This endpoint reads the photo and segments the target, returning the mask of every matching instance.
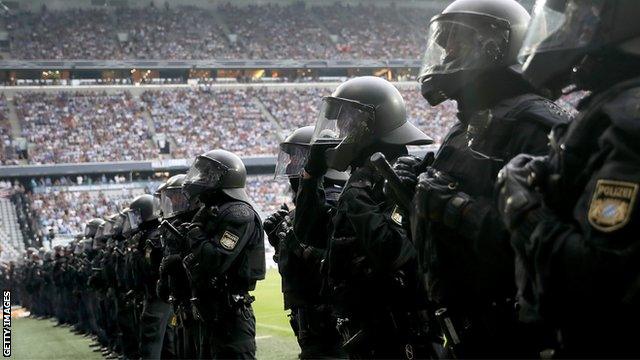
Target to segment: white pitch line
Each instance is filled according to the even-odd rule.
[[[254,339],[258,340],[267,339],[274,337],[270,335],[265,335],[263,336],[258,336]]]
[[[286,332],[290,332],[292,331],[291,328],[288,328],[280,326],[267,324],[261,323],[256,323],[257,326],[265,327],[266,328],[281,331]]]

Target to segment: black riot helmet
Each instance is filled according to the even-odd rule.
[[[455,98],[458,93],[476,81],[483,74],[501,69],[511,69],[516,70],[518,62],[518,52],[522,45],[530,18],[528,12],[514,0],[456,0],[441,13],[431,19],[429,28],[427,46],[418,80],[422,85],[422,93],[429,103],[434,106],[448,99]]]
[[[128,230],[133,231],[137,230],[139,226],[145,223],[157,220],[159,216],[159,208],[157,199],[152,195],[146,193],[135,198],[129,205],[129,209],[126,213],[129,224],[127,225]]]
[[[115,238],[119,237],[122,233],[124,223],[127,218],[124,214],[119,212],[119,213],[111,215],[105,218],[105,223],[103,229],[103,235],[106,237]]]
[[[163,218],[166,219],[172,218],[179,215],[197,208],[197,202],[189,200],[182,191],[184,179],[186,178],[186,174],[179,174],[170,178],[156,190],[155,196],[159,199],[161,213]]]
[[[234,199],[250,203],[250,200],[245,190],[246,176],[246,170],[244,164],[238,156],[228,151],[218,149],[207,152],[198,156],[189,169],[183,182],[183,191],[189,200],[194,199],[200,195],[205,193],[210,194],[220,191]]]
[[[320,144],[337,145],[327,151],[328,166],[339,171],[346,171],[353,161],[367,155],[361,152],[375,144],[380,144],[396,146],[417,145],[428,145],[434,141],[406,120],[406,112],[405,103],[399,91],[389,82],[381,78],[370,76],[364,76],[351,79],[343,83],[328,97],[322,98],[322,105],[312,139],[312,144]]]
[[[87,238],[93,239],[96,235],[99,228],[99,227],[103,225],[104,221],[103,219],[95,218],[91,220],[85,225],[84,235],[86,239]]]
[[[301,177],[301,174],[308,157],[311,143],[314,132],[314,126],[306,126],[297,129],[290,134],[279,146],[279,152],[274,177],[277,179],[297,179]],[[346,172],[342,172],[329,168],[324,177],[338,183],[342,182],[346,182],[349,176]]]
[[[524,76],[536,87],[560,88],[570,83],[572,70],[581,72],[576,68],[590,56],[611,57],[614,53],[619,52],[632,57],[640,56],[640,25],[637,20],[640,16],[640,1],[636,0],[537,0],[531,23],[520,53],[520,60],[523,64]],[[594,70],[608,77],[622,63],[610,62],[609,68],[598,67]],[[591,77],[596,74],[584,74]]]

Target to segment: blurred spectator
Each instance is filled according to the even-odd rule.
[[[223,5],[214,11],[190,6],[162,7],[51,10],[44,9],[38,12],[20,12],[8,18],[7,28],[10,38],[10,57],[20,59],[248,59],[386,59],[395,58],[414,59],[419,58],[424,46],[427,21],[436,11],[391,6],[377,7],[370,4],[354,6],[335,4],[327,6],[307,6],[303,3],[294,3],[286,6],[267,4],[245,6]]]
[[[34,214],[39,220],[40,229],[53,229],[55,234],[74,234],[81,233],[85,224],[91,219],[97,217],[101,218],[115,213],[126,207],[134,197],[143,193],[143,189],[111,191],[106,192],[98,191],[73,191],[54,189],[48,189],[43,193],[32,193],[28,195]]]
[[[298,127],[314,125],[322,97],[330,94],[331,89],[324,87],[307,87],[226,89],[201,86],[195,87],[144,91],[138,99],[127,92],[103,93],[78,93],[62,92],[55,94],[23,92],[14,96],[18,117],[22,124],[22,134],[30,144],[30,163],[67,163],[157,159],[161,156],[159,147],[152,140],[152,134],[161,135],[169,145],[170,157],[193,159],[196,155],[215,148],[222,148],[244,156],[276,155],[279,135],[285,136]],[[408,120],[418,126],[438,144],[457,120],[457,108],[455,102],[449,101],[433,108],[422,98],[418,87],[402,87],[400,91],[406,103]],[[0,133],[3,141],[0,156],[4,164],[15,163],[17,158],[12,146],[8,120],[0,120]],[[572,93],[558,100],[559,105],[573,112],[575,104],[585,93]],[[8,113],[6,101],[0,97],[0,119]],[[257,100],[262,103],[278,124],[278,127],[262,112]]]
[[[254,91],[242,89],[231,90],[200,88],[194,89],[175,89],[160,91],[147,91],[141,97],[147,105],[157,132],[169,135],[174,139],[175,145],[172,149],[173,156],[177,158],[191,158],[208,150],[219,148],[234,152],[240,156],[253,155],[270,155],[276,152],[277,147],[275,127],[261,112],[253,101]]]
[[[131,160],[151,159],[158,156],[158,150],[149,143],[150,136],[146,120],[142,115],[144,105],[132,98],[128,92],[120,92],[115,94],[99,93],[77,93],[61,92],[53,95],[41,93],[16,93],[14,100],[16,105],[18,117],[22,123],[22,134],[33,145],[29,152],[29,162],[34,163],[72,163],[98,161]]]

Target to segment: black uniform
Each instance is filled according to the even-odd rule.
[[[522,152],[544,155],[548,150],[548,134],[553,126],[567,121],[567,114],[550,101],[537,95],[525,94],[499,102],[488,110],[458,113],[459,120],[448,133],[434,160],[428,176],[438,178],[452,194],[460,194],[469,200],[461,215],[445,211],[440,221],[434,221],[419,210],[412,221],[413,237],[421,249],[429,298],[438,307],[447,307],[462,343],[466,356],[535,355],[535,341],[524,335],[516,322],[514,293],[513,253],[510,247],[509,235],[492,200],[497,172],[513,157]],[[419,209],[424,202],[419,184],[414,202]]]
[[[560,330],[561,356],[578,357],[640,357],[640,351],[637,345],[637,325],[640,321],[640,245],[638,233],[640,226],[638,190],[640,186],[640,113],[638,107],[640,96],[640,80],[636,79],[599,94],[588,101],[588,106],[566,131],[554,131],[554,146],[548,161],[561,180],[549,185],[545,195],[545,206],[529,214],[525,222],[514,230],[513,244],[518,256],[516,264],[522,320],[529,322],[547,321]]]
[[[341,188],[337,186],[321,187],[315,179],[300,180],[305,189],[300,191],[300,199],[305,206],[290,211],[289,216],[297,226],[295,231],[287,224],[275,230],[273,236],[281,236],[275,242],[276,254],[275,258],[282,278],[282,288],[285,310],[291,310],[290,323],[301,349],[300,358],[343,357],[340,337],[335,328],[336,320],[326,297],[321,295],[322,281],[321,270],[321,261],[325,257],[328,241],[327,225],[331,220]]]
[[[158,290],[158,296],[163,300],[169,301],[173,307],[174,315],[170,323],[174,321],[175,345],[176,355],[180,358],[196,358],[198,354],[197,346],[200,335],[200,323],[194,319],[190,303],[191,291],[187,274],[182,264],[182,260],[187,254],[189,244],[183,239],[161,228],[161,236],[164,247],[164,255],[160,267]],[[178,228],[195,214],[191,211],[171,219],[172,226]]]
[[[344,348],[350,356],[360,356],[368,358],[406,358],[416,355],[416,338],[424,336],[420,328],[420,319],[417,313],[421,310],[419,272],[417,254],[403,226],[403,220],[395,205],[388,202],[383,192],[384,179],[368,164],[364,164],[352,173],[338,201],[336,212],[332,219],[328,254],[326,260],[329,290],[338,318],[338,329],[344,339]]]
[[[157,297],[156,290],[156,284],[159,278],[159,267],[162,256],[162,251],[157,219],[140,224],[141,230],[136,235],[138,248],[142,256],[139,260],[136,276],[140,278],[140,285],[144,294],[143,309],[140,318],[140,356],[145,359],[159,359],[164,354],[173,352],[171,343],[164,341],[167,326],[172,313],[170,305]]]
[[[204,324],[201,346],[201,358],[254,358],[256,349],[255,340],[255,319],[251,305],[253,298],[248,292],[254,290],[256,281],[265,278],[264,234],[260,218],[251,205],[244,202],[230,199],[221,203],[206,205],[194,218],[205,219],[200,222],[192,222],[187,233],[191,250],[184,260],[184,265],[189,275],[193,298],[194,311]]]

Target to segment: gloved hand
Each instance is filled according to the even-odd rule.
[[[408,189],[413,192],[417,183],[418,174],[416,170],[421,161],[420,159],[414,156],[405,156],[399,157],[393,165],[393,169],[401,181],[404,186]],[[388,185],[385,181],[385,193],[389,193]]]
[[[415,191],[415,187],[418,181],[418,175],[433,163],[434,159],[434,152],[428,152],[422,160],[417,157],[410,155],[399,157],[393,165],[393,169],[396,174],[402,183],[412,195]],[[385,181],[384,190],[385,194],[391,194],[392,192],[387,181]]]
[[[182,264],[180,255],[175,254],[173,255],[169,255],[163,257],[160,263],[159,270],[160,275],[168,274],[175,271],[178,267]]]
[[[279,241],[277,234],[277,230],[284,219],[288,216],[290,211],[287,205],[283,204],[280,209],[265,219],[263,226],[266,233],[268,237],[269,243],[275,248],[277,248]]]
[[[314,144],[310,146],[309,155],[305,164],[304,169],[308,174],[314,177],[319,178],[325,175],[328,169],[326,157],[326,150],[335,145],[321,144]]]
[[[448,175],[430,168],[419,176],[414,197],[414,206],[419,216],[434,222],[443,222],[446,226],[453,227],[458,225],[463,214],[465,207],[470,203],[471,199],[467,194],[457,191],[457,181],[452,177]]]
[[[539,207],[542,202],[542,196],[535,188],[539,186],[539,182],[546,167],[546,157],[536,157],[526,154],[520,154],[514,158],[506,165],[499,172],[496,184],[496,188],[498,193],[498,209],[503,221],[509,230],[513,230],[530,210]]]

